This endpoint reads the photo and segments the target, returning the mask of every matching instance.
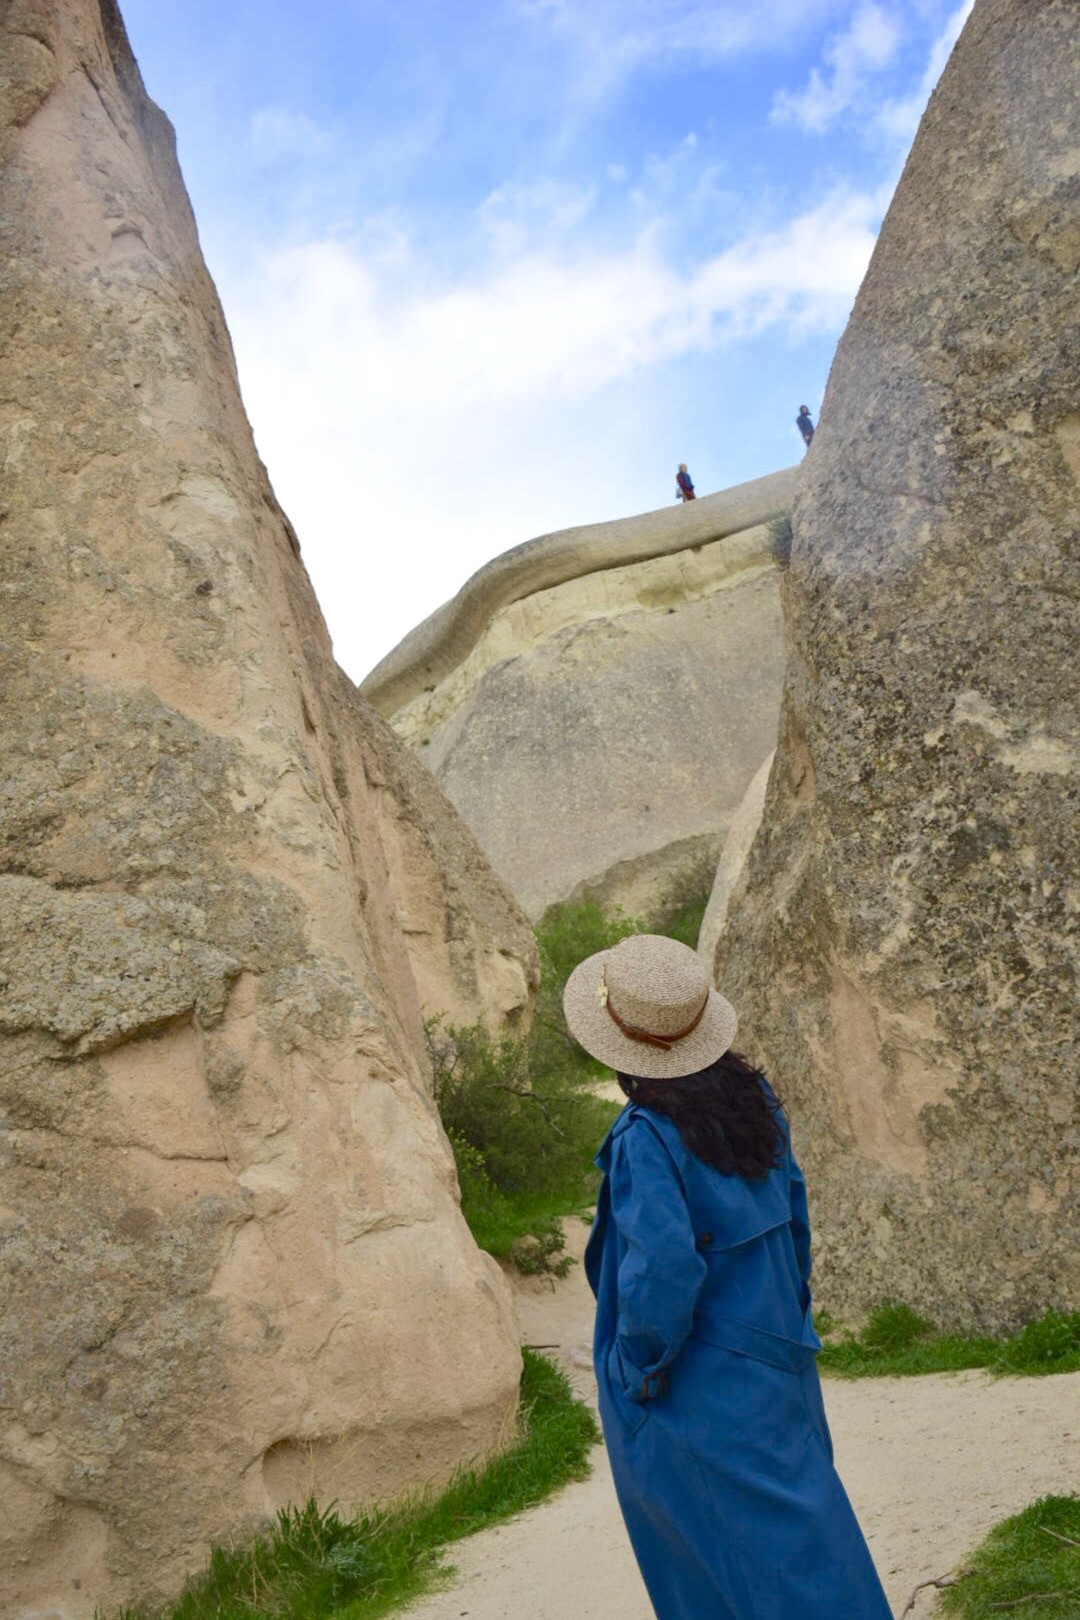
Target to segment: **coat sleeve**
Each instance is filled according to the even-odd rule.
[[[622,1241],[618,1277],[616,1344],[629,1397],[642,1402],[660,1394],[666,1381],[664,1374],[691,1332],[695,1306],[708,1268],[699,1252],[683,1188],[674,1160],[658,1135],[646,1121],[638,1120],[615,1140],[609,1175],[611,1215]]]

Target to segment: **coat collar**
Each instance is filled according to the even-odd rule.
[[[611,1126],[594,1159],[594,1163],[605,1175],[609,1173],[613,1145],[616,1139],[625,1132],[636,1119],[643,1119],[654,1130],[664,1137],[669,1147],[681,1142],[678,1129],[668,1117],[633,1103],[628,1102]]]

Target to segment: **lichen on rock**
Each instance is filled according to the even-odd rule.
[[[1007,1328],[1049,1306],[1079,1307],[1076,1121],[1078,661],[1076,655],[1076,547],[1080,517],[1075,425],[1080,358],[1080,104],[1075,6],[1068,0],[979,0],[927,110],[838,353],[797,501],[785,606],[790,643],[777,754],[761,824],[717,948],[718,977],[742,1012],[741,1035],[787,1098],[809,1166],[825,1301],[850,1313],[899,1297],[951,1327]]]

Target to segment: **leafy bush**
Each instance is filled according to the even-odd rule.
[[[573,1261],[562,1253],[566,1243],[558,1214],[572,1212],[563,1207],[564,1201],[556,1200],[556,1213],[552,1213],[551,1200],[542,1193],[534,1196],[508,1195],[495,1186],[486,1173],[482,1154],[452,1129],[449,1134],[457,1166],[463,1215],[479,1247],[498,1258],[509,1259],[522,1274],[546,1273],[564,1277]],[[583,1200],[574,1199],[572,1208],[579,1208]]]
[[[711,894],[715,877],[716,861],[713,855],[705,853],[690,862],[674,875],[648,923],[649,931],[665,934],[696,950],[703,919]]]
[[[533,1025],[526,1037],[492,1041],[478,1026],[464,1029],[428,1026],[435,1073],[435,1098],[456,1156],[464,1215],[479,1245],[498,1258],[511,1259],[523,1272],[564,1274],[571,1262],[563,1253],[562,1216],[585,1210],[594,1201],[598,1177],[592,1159],[619,1108],[596,1094],[595,1086],[606,1072],[569,1035],[562,1012],[562,992],[568,975],[583,957],[608,947],[640,926],[619,914],[609,918],[594,901],[553,906],[536,931],[543,972]]]
[[[535,930],[541,962],[541,982],[537,1005],[538,1020],[558,1032],[561,1045],[569,1047],[573,1064],[580,1073],[593,1072],[598,1066],[581,1051],[568,1035],[562,1013],[562,993],[571,972],[585,957],[610,948],[623,938],[643,930],[645,925],[641,920],[625,916],[619,908],[607,914],[595,900],[561,902],[549,908]]]
[[[658,926],[654,931],[666,934],[696,950],[709,895],[691,900],[681,907],[669,918],[665,919],[662,926]]]

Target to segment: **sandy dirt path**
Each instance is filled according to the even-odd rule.
[[[1080,1493],[1080,1373],[1040,1379],[991,1379],[979,1372],[907,1378],[823,1382],[839,1470],[859,1515],[896,1616],[917,1583],[943,1575],[958,1565],[994,1523],[1048,1493]],[[405,1611],[413,1620],[654,1620],[622,1526],[604,1451],[597,1447],[592,1477],[505,1525],[486,1531],[451,1549],[458,1574],[452,1586]],[[580,1395],[596,1400],[589,1351],[593,1305],[579,1264],[563,1283],[524,1281],[516,1286],[523,1341],[558,1355]],[[934,1610],[934,1593],[926,1590],[917,1600],[913,1620],[925,1620]],[[567,1234],[579,1254],[584,1230]]]

